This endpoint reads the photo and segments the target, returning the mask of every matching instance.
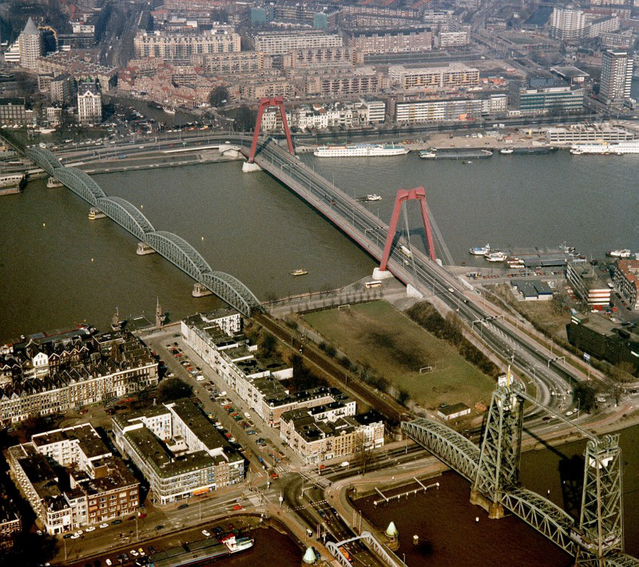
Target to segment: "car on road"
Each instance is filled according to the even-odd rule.
[[[189,506],[189,505],[185,503],[178,506],[178,510],[182,510],[188,508]]]
[[[107,523],[100,524],[99,528],[103,529],[107,528],[109,525],[108,523]]]
[[[110,523],[113,525],[118,525],[122,523],[122,520],[118,519],[115,520]]]
[[[248,435],[255,435],[258,433],[254,430],[247,430],[246,433]]]
[[[159,531],[165,528],[164,527],[163,525],[162,525],[157,525],[155,529],[157,530],[155,531]]]
[[[139,513],[138,514],[138,518],[142,519],[147,517],[147,514],[143,512]]]
[[[94,526],[90,526],[86,528],[85,529],[86,532],[91,532],[95,530],[96,528]]]
[[[105,561],[106,565],[110,567],[111,565],[112,567],[113,563],[111,559],[109,558],[108,557]]]
[[[140,554],[137,552],[138,551],[134,549],[129,552],[132,556],[136,557]]]
[[[276,480],[280,477],[279,476],[277,472],[272,472],[271,474],[271,478],[275,480]]]
[[[204,536],[208,538],[209,537],[211,537],[210,531],[209,533],[206,529],[203,529],[201,532]]]
[[[237,504],[233,506],[233,510],[237,511],[238,510],[242,510],[242,506],[239,504]]]

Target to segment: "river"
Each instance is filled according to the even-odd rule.
[[[585,254],[601,257],[608,248],[639,248],[639,194],[635,186],[639,156],[572,156],[565,152],[541,156],[500,156],[466,165],[460,162],[420,160],[415,154],[393,158],[345,159],[318,159],[306,154],[303,159],[354,196],[377,193],[384,199],[367,205],[387,223],[397,188],[425,185],[429,206],[456,263],[472,261],[467,248],[488,243],[494,246],[552,246],[566,242]],[[216,270],[226,271],[241,279],[262,299],[342,286],[372,272],[374,261],[266,173],[241,174],[239,161],[170,169],[96,175],[107,194],[125,197],[141,208],[158,230],[170,230],[188,240]],[[65,188],[46,189],[43,181],[30,182],[23,194],[1,197],[0,264],[0,341],[22,334],[57,328],[86,320],[103,329],[117,306],[121,315],[153,314],[157,296],[173,320],[198,310],[206,310],[220,304],[215,298],[193,299],[190,295],[192,281],[157,255],[137,257],[135,240],[107,219],[90,222],[87,217],[88,206]],[[415,245],[422,243],[417,206],[410,202],[407,216]],[[309,275],[293,279],[289,273],[296,268],[307,268]]]

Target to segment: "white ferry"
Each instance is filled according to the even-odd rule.
[[[319,146],[314,152],[315,157],[330,157],[334,158],[345,157],[371,157],[406,155],[410,151],[403,146],[398,144],[356,144],[352,145]]]
[[[483,247],[479,247],[471,248],[468,252],[472,255],[484,256],[490,252],[490,246],[491,245],[487,244]]]
[[[607,252],[607,255],[611,257],[626,259],[631,257],[632,253],[631,250],[627,249],[624,249],[620,250],[614,250]]]
[[[590,144],[586,143],[580,144],[573,144],[570,150],[570,154],[577,155],[593,154],[600,155],[614,155],[635,154],[639,154],[639,140],[635,140],[613,144],[606,143],[596,144]]]
[[[12,174],[4,175],[0,176],[0,188],[16,187],[20,185],[25,175],[21,173],[19,174]]]
[[[494,251],[496,252],[490,252],[484,256],[487,261],[490,262],[501,262],[505,261],[507,257],[503,252],[499,251]]]

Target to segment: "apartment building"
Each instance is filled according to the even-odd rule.
[[[98,82],[102,92],[108,92],[115,88],[117,84],[118,72],[116,68],[110,67],[87,61],[80,56],[70,52],[64,52],[62,51],[49,54],[45,57],[41,57],[37,59],[37,72],[40,74],[49,74],[55,77],[62,75],[69,76],[77,81],[90,80]]]
[[[345,31],[347,46],[352,49],[356,49],[366,54],[375,54],[428,51],[432,48],[433,40],[432,33],[428,27],[410,27],[402,29],[391,28],[387,29],[354,28]]]
[[[17,126],[25,126],[27,123],[27,116],[25,98],[0,98],[0,125]]]
[[[189,61],[192,55],[205,54],[212,54],[241,51],[241,38],[232,26],[219,26],[197,34],[156,32],[152,33],[145,32],[137,34],[134,40],[135,58],[157,58],[169,61]]]
[[[158,384],[158,364],[152,357],[148,348],[130,333],[124,332],[92,335],[85,329],[76,329],[66,334],[51,338],[31,339],[23,343],[13,345],[0,354],[0,418],[4,424],[20,421],[32,416],[49,415],[138,392]]]
[[[615,288],[629,308],[635,310],[639,310],[639,259],[633,260],[616,260],[613,275],[613,280]]]
[[[285,412],[280,419],[280,438],[287,443],[298,455],[305,465],[319,464],[323,461],[351,456],[383,446],[384,442],[384,424],[381,416],[375,412],[356,416],[338,403],[334,403],[327,406],[320,406],[310,410],[298,409]]]
[[[213,370],[231,389],[235,391],[268,426],[275,427],[279,426],[281,415],[290,410],[320,406],[335,402],[354,405],[339,389],[320,387],[292,394],[280,381],[293,377],[293,369],[277,358],[260,354],[256,345],[248,345],[247,339],[241,335],[232,336],[217,326],[215,316],[198,314],[182,321],[181,328],[183,339]]]
[[[465,120],[479,118],[483,116],[497,116],[507,112],[508,97],[504,94],[495,94],[482,98],[472,98],[438,99],[423,101],[399,102],[395,104],[395,121],[404,124],[411,124],[427,122]]]
[[[342,47],[343,43],[342,36],[337,34],[329,34],[319,30],[297,30],[293,31],[279,31],[259,32],[253,36],[254,49],[256,51],[274,55],[282,55],[290,52],[294,50],[299,50],[336,47]]]
[[[232,52],[217,54],[195,54],[190,57],[191,64],[200,67],[207,74],[231,74],[248,73],[272,68],[272,61],[271,57],[260,52],[248,51]]]
[[[376,94],[388,88],[388,81],[384,74],[370,67],[364,67],[349,71],[334,70],[330,72],[313,74],[309,73],[301,77],[292,77],[295,82],[300,85],[300,89],[308,96],[315,96],[340,97]]]
[[[5,498],[0,501],[0,550],[6,550],[12,547],[14,535],[22,531],[22,523],[21,518],[14,504],[8,500],[7,495]]]
[[[361,65],[364,61],[363,53],[360,51],[341,46],[337,47],[323,47],[303,49],[295,49],[282,56],[282,69],[295,68],[314,68],[321,67],[325,68],[334,67],[349,67],[353,65]]]
[[[132,459],[149,483],[151,501],[159,505],[164,505],[210,492],[216,489],[241,482],[244,478],[244,460],[198,408],[190,400],[184,399],[143,410],[113,416],[113,431],[116,444]]]
[[[28,500],[48,533],[54,535],[89,525],[107,522],[124,515],[135,513],[140,504],[139,483],[120,459],[109,450],[91,424],[87,423],[71,427],[54,430],[33,436],[31,442],[8,448],[9,463],[13,476],[21,491]]]
[[[460,63],[454,63],[444,67],[409,68],[399,65],[389,67],[389,77],[391,84],[396,85],[401,89],[410,90],[426,89],[441,90],[457,90],[461,88],[470,88],[479,86],[479,70]]]

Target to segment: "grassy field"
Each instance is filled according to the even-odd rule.
[[[370,366],[372,370],[384,377],[395,387],[405,389],[413,400],[423,407],[434,408],[445,402],[449,404],[463,402],[472,407],[476,402],[487,403],[494,388],[494,382],[462,358],[454,348],[424,330],[386,302],[372,302],[353,306],[347,310],[335,309],[306,314],[302,318],[320,333],[331,343],[344,352],[354,362]],[[431,365],[432,371],[420,374],[419,369]]]

